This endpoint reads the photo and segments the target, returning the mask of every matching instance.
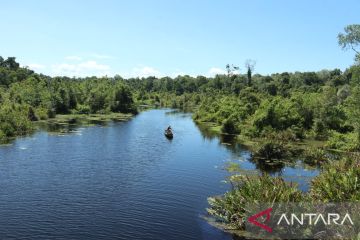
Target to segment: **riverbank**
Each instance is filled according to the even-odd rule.
[[[205,122],[194,120],[196,124],[200,126],[204,129],[204,128],[212,134],[219,136],[225,136],[230,137],[238,143],[243,145],[253,152],[255,153],[259,151],[262,147],[270,142],[275,143],[282,145],[283,150],[289,152],[290,156],[287,154],[283,157],[292,157],[297,156],[302,153],[305,155],[313,155],[311,153],[317,149],[322,149],[325,151],[336,151],[332,149],[326,149],[326,141],[322,141],[313,139],[304,139],[296,141],[288,141],[285,139],[274,139],[270,137],[268,138],[251,138],[243,134],[228,134],[222,132],[222,126],[218,124],[211,122]]]
[[[6,144],[10,143],[16,139],[17,137],[29,135],[34,133],[37,129],[42,128],[47,125],[54,126],[59,126],[58,128],[50,128],[53,129],[60,129],[56,131],[62,132],[64,130],[60,126],[76,125],[89,125],[103,123],[103,124],[112,121],[127,121],[134,117],[136,114],[128,113],[109,113],[107,114],[58,114],[53,118],[49,118],[44,120],[32,121],[30,122],[30,126],[27,131],[24,131],[17,135],[9,137],[5,137],[0,138],[0,144]]]
[[[70,124],[88,122],[98,122],[119,121],[127,121],[131,119],[134,115],[135,114],[127,113],[110,113],[108,114],[70,114],[62,115],[58,114],[55,118],[50,118],[46,120],[41,120],[36,122],[42,123],[59,124]]]
[[[266,174],[256,175],[249,175],[243,172],[239,164],[231,164],[226,169],[231,175],[228,179],[232,186],[231,190],[219,196],[213,196],[208,198],[209,205],[208,212],[211,217],[204,217],[210,224],[222,230],[236,235],[240,237],[246,237],[243,224],[246,217],[246,204],[250,202],[281,202],[285,203],[302,202],[329,202],[360,201],[359,188],[357,180],[360,176],[359,166],[360,160],[360,154],[357,152],[344,152],[327,148],[325,141],[320,141],[309,139],[303,139],[295,142],[275,141],[264,138],[251,139],[241,134],[226,134],[222,133],[221,126],[211,122],[202,122],[196,121],[196,123],[209,131],[213,134],[219,136],[232,136],[235,141],[245,146],[253,152],[253,161],[268,165],[278,164],[283,169],[285,162],[299,161],[299,159],[306,164],[312,166],[316,165],[320,172],[309,184],[309,189],[304,192],[299,189],[296,183],[287,181],[281,176],[274,176]]]

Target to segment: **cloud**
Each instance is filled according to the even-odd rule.
[[[207,76],[209,77],[213,77],[217,75],[226,75],[227,73],[227,71],[221,68],[213,67],[209,69]],[[234,74],[240,74],[240,71],[238,70],[236,70],[231,72]]]
[[[131,73],[131,77],[148,77],[153,76],[158,77],[162,77],[165,75],[156,69],[148,66],[143,66],[145,67],[137,67],[133,68]]]
[[[213,76],[217,75],[226,74],[227,72],[223,69],[215,67],[214,67],[210,68],[210,69],[208,73],[209,76]]]
[[[83,59],[81,57],[73,55],[74,56],[66,56],[65,59],[68,60],[80,61]]]
[[[46,66],[41,64],[36,63],[33,63],[26,65],[30,68],[28,69],[35,70],[42,70],[46,68]]]
[[[62,76],[77,77],[95,76],[102,77],[100,76],[110,75],[110,66],[102,64],[100,64],[95,61],[85,61],[76,64],[72,64],[66,63],[52,65],[52,75]]]

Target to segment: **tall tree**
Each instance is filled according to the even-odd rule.
[[[356,54],[355,56],[355,60],[359,63],[360,63],[360,51],[358,48],[360,45],[360,24],[351,24],[353,25],[349,25],[344,28],[345,33],[342,33],[338,34],[338,42],[342,49],[347,49],[351,48]]]
[[[255,60],[247,59],[245,63],[245,67],[247,70],[248,85],[251,86],[252,84],[252,74],[254,70],[256,63],[256,61]]]

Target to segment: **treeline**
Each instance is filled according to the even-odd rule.
[[[358,150],[360,145],[360,131],[359,127],[360,121],[359,109],[360,97],[360,66],[354,66],[343,73],[339,70],[302,73],[290,73],[274,74],[270,76],[254,76],[253,85],[242,89],[238,93],[224,94],[219,94],[215,97],[209,96],[202,102],[194,117],[196,121],[207,121],[214,122],[222,126],[222,132],[242,135],[251,138],[271,138],[288,141],[296,141],[306,138],[314,138],[320,140],[327,140],[327,145],[331,148],[336,148],[346,150]]]
[[[218,75],[214,78],[182,76],[172,79],[168,77],[159,79],[151,77],[144,79],[130,79],[125,81],[131,88],[136,90],[136,98],[138,102],[149,103],[191,110],[195,112],[194,119],[199,122],[211,122],[221,126],[222,133],[235,134],[240,134],[244,137],[253,138],[269,138],[286,141],[299,141],[306,138],[327,141],[327,147],[345,150],[358,150],[360,145],[360,66],[355,65],[343,72],[338,69],[315,72],[276,73],[268,76],[243,74],[223,75]]]
[[[137,105],[148,104],[185,109],[193,111],[195,120],[199,122],[211,122],[221,126],[222,133],[237,134],[251,138],[270,138],[294,141],[310,138],[327,141],[328,147],[345,150],[359,150],[360,140],[360,65],[355,65],[343,72],[338,69],[313,72],[278,73],[266,76],[252,73],[219,75],[212,78],[184,76],[157,78],[153,77],[124,79],[119,76],[98,78],[94,77],[83,78],[51,77],[35,73],[29,69],[20,67],[14,58],[0,59],[0,86],[1,116],[0,137],[9,137],[24,133],[31,126],[29,122],[53,117],[57,114],[80,114],[119,112],[137,112]]]
[[[20,67],[13,56],[5,60],[0,56],[0,140],[2,140],[16,136],[25,134],[33,129],[32,121],[43,120],[55,117],[56,114],[81,114],[119,112],[124,113],[136,113],[137,109],[130,88],[122,79],[116,78],[100,78],[92,77],[79,79],[63,77],[56,77],[52,78],[44,75],[35,73],[29,69]]]

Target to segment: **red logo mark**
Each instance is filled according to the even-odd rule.
[[[256,214],[248,218],[248,221],[253,224],[264,229],[268,232],[271,233],[273,229],[268,226],[257,221],[256,219],[264,215],[266,215],[266,219],[265,219],[264,223],[268,222],[270,218],[270,213],[272,210],[272,208],[269,208]]]

